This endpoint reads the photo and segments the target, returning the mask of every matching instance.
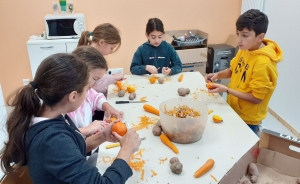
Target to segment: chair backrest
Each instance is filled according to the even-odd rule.
[[[30,177],[28,167],[26,166],[24,166],[14,172],[7,173],[2,179],[1,178],[0,184],[31,184],[33,183]]]

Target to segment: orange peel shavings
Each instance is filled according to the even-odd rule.
[[[141,179],[142,180],[144,180],[144,170],[142,170]]]
[[[212,179],[213,178],[217,183],[219,181],[212,175],[210,175]]]
[[[143,97],[141,97],[140,100],[142,102],[146,102],[146,98],[148,97],[145,96]]]
[[[140,120],[138,124],[133,124],[132,122],[132,125],[137,131],[143,129],[148,129],[150,125],[155,125],[157,121],[158,119],[159,121],[159,118],[153,117],[149,118],[151,117],[143,116],[138,117],[140,118]]]
[[[152,174],[152,176],[156,176],[158,174],[153,170],[151,170]]]
[[[167,111],[165,106],[165,112],[163,112],[170,116],[173,116],[179,118],[192,118],[197,117],[201,115],[200,112],[199,112],[192,108],[187,107],[189,106],[184,105],[179,105],[178,107],[174,107],[172,110]]]
[[[109,156],[103,156],[102,159],[103,162],[106,163],[111,162],[111,157]]]
[[[160,162],[159,164],[164,164],[165,161],[167,161],[167,157],[165,158],[159,158]]]

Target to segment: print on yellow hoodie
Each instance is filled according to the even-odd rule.
[[[277,79],[278,75],[277,70],[277,65],[282,59],[283,52],[279,46],[273,40],[264,39],[263,44],[264,42],[265,46],[259,49],[251,51],[247,50],[239,50],[236,56],[232,60],[230,64],[230,69],[232,73],[231,79],[228,87],[241,92],[250,93],[258,99],[262,99],[261,103],[257,104],[252,103],[238,98],[234,96],[229,94],[227,97],[227,102],[244,121],[248,124],[257,125],[266,117],[268,108],[268,104],[277,84]]]

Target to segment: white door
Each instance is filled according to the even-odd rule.
[[[52,43],[48,44],[39,44],[27,45],[28,52],[30,63],[32,75],[33,79],[34,78],[36,71],[41,62],[47,57],[53,54],[60,53],[66,53],[66,44],[64,43]]]
[[[78,44],[77,42],[75,43],[66,43],[67,53],[69,53],[73,52],[76,48]]]

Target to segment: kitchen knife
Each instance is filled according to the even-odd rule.
[[[144,103],[148,101],[117,101],[114,103],[119,104],[133,103]]]

